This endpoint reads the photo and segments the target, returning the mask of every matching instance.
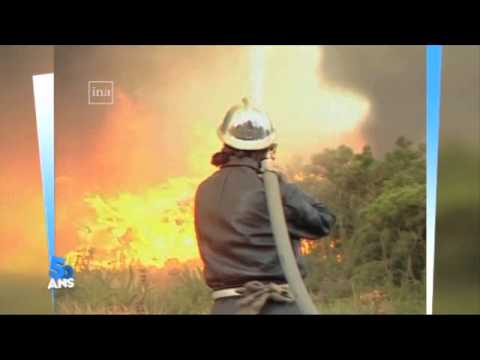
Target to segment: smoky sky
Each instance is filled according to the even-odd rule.
[[[400,136],[405,136],[415,142],[425,142],[425,46],[325,46],[322,64],[322,72],[326,80],[335,85],[355,90],[359,93],[368,97],[371,103],[371,114],[360,130],[367,143],[371,145],[375,153],[381,154],[391,149],[396,139]]]
[[[35,173],[39,171],[37,154],[38,150],[37,146],[32,75],[53,72],[53,46],[0,46],[0,79],[1,83],[0,92],[0,178],[7,175],[10,177],[3,180],[4,186],[8,183],[12,183],[12,172],[18,171],[19,182],[28,180],[27,174]]]
[[[325,46],[322,67],[323,76],[332,84],[355,90],[369,98],[372,108],[371,114],[361,129],[362,134],[375,151],[382,153],[390,149],[397,136],[403,135],[415,141],[425,141],[425,48],[421,46]],[[68,107],[72,120],[83,119],[75,121],[77,127],[95,131],[97,113],[110,109],[75,106],[85,103],[87,81],[93,79],[115,79],[132,98],[144,98],[146,94],[162,92],[168,93],[169,86],[173,83],[186,80],[180,70],[185,67],[200,68],[206,64],[215,67],[215,58],[226,51],[215,47],[175,47],[174,53],[171,47],[162,47],[162,61],[149,55],[151,47],[137,46],[134,54],[124,51],[122,46],[70,46],[57,46],[55,50],[56,64],[56,91],[66,95],[56,99],[66,99],[55,106],[63,114],[62,107]],[[31,124],[34,118],[31,74],[53,71],[53,47],[41,46],[0,46],[0,74],[2,85],[0,92],[0,134],[4,151],[5,146],[14,144],[20,135],[11,131],[11,122],[7,119],[15,119],[16,128],[23,127],[22,123]],[[468,96],[478,80],[478,67],[479,47],[446,47],[444,54],[444,72],[448,74],[448,81],[443,83],[443,99],[445,117],[458,119],[475,117],[478,112],[475,96]],[[157,71],[160,66],[163,70],[161,80],[154,83],[147,81],[150,73]],[[181,106],[181,98],[178,105],[166,104],[166,99],[158,98],[157,102],[165,107]],[[456,133],[472,134],[467,127],[458,127]],[[454,129],[454,121],[445,121],[443,127]],[[56,124],[61,132],[66,130],[61,127],[69,121],[61,121]],[[138,76],[131,75],[137,68]],[[95,116],[88,111],[95,112]]]
[[[16,273],[33,269],[46,269],[48,261],[46,239],[43,235],[44,225],[41,182],[34,105],[32,75],[53,72],[53,46],[0,46],[0,220],[0,272],[4,271]],[[0,288],[0,293],[11,291],[11,289]]]
[[[34,130],[35,122],[33,100],[33,94],[32,75],[44,73],[53,72],[53,47],[49,46],[0,46],[0,79],[1,83],[0,92],[0,150],[7,151],[7,147],[13,146],[18,147],[19,143],[18,141],[23,139],[23,136],[29,136],[28,139],[33,141],[30,135],[35,135],[33,131],[29,131],[28,129]]]
[[[150,46],[136,46],[134,52],[124,50],[132,47],[116,46],[56,46],[55,53],[56,112],[67,118],[56,122],[57,134],[89,132],[93,133],[97,130],[99,113],[110,111],[107,107],[85,107],[87,81],[94,79],[114,79],[131,98],[147,100],[164,109],[182,106],[182,98],[173,103],[167,95],[156,98],[148,94],[168,93],[169,87],[185,81],[186,87],[196,85],[188,80],[188,75],[206,68],[216,68],[216,58],[225,56],[225,49],[213,46],[206,47],[184,46],[157,46],[162,56],[152,57]],[[362,135],[378,154],[389,150],[397,137],[403,135],[416,142],[425,142],[425,46],[324,46],[323,58],[321,64],[323,77],[333,85],[351,89],[367,97],[371,104],[371,113],[360,129]],[[15,119],[17,129],[23,127],[22,122],[31,124],[34,115],[31,74],[53,71],[53,47],[41,46],[0,46],[0,73],[2,84],[0,91],[0,134],[4,151],[7,145],[15,144],[20,134],[9,131],[11,124],[7,119]],[[444,70],[451,80],[443,83],[445,117],[461,119],[475,116],[477,110],[475,97],[465,95],[475,87],[479,72],[475,64],[479,55],[478,47],[455,47],[455,53],[446,46],[444,56]],[[79,150],[88,145],[88,137],[68,137],[71,146]],[[162,75],[157,82],[147,81],[161,68]],[[209,100],[199,91],[199,111],[201,111],[201,102]],[[467,127],[459,128],[456,133],[472,134]],[[453,121],[445,121],[443,126],[454,129]],[[235,47],[228,51],[234,54],[240,50]],[[232,77],[236,68],[231,68]],[[181,69],[190,69],[187,73]]]
[[[97,120],[101,111],[108,111],[108,107],[94,108],[85,106],[86,86],[88,79],[114,79],[131,98],[153,103],[162,110],[183,107],[182,98],[169,98],[169,88],[183,84],[186,90],[196,87],[199,74],[214,71],[220,59],[228,57],[242,62],[241,47],[165,46],[155,46],[156,56],[152,56],[152,46],[138,46],[131,52],[132,47],[116,46],[57,46],[55,52],[56,80],[56,112],[62,114],[62,121],[56,124],[57,133],[67,136],[69,132],[88,131],[94,132],[99,124]],[[353,90],[367,97],[372,105],[370,114],[359,130],[375,153],[381,154],[391,149],[398,136],[405,136],[415,142],[425,142],[425,46],[325,46],[321,67],[322,76],[333,85]],[[228,84],[228,77],[248,76],[244,73],[234,74],[241,68],[232,62],[231,69],[220,76],[213,76],[206,81],[214,83],[220,77],[227,77],[221,80]],[[207,94],[200,87],[197,91],[199,118],[201,114],[202,103],[211,102],[215,94]],[[78,150],[89,145],[82,141],[75,145],[74,137],[68,142]],[[162,74],[156,82],[151,80],[160,70]],[[156,98],[150,94],[163,94]]]
[[[145,164],[144,169],[150,176],[158,181],[166,175],[174,175],[179,163],[186,160],[186,149],[192,146],[186,135],[196,123],[210,121],[212,130],[217,126],[225,110],[217,93],[225,94],[224,88],[231,82],[235,84],[240,72],[238,65],[245,62],[241,47],[151,46],[57,46],[55,50],[55,85],[56,145],[58,168],[62,176],[73,177],[79,166],[89,166],[93,163],[87,158],[92,154],[97,157],[119,157],[126,152],[124,144],[118,144],[123,149],[98,149],[101,135],[109,125],[105,120],[111,112],[120,107],[119,94],[124,94],[129,100],[147,109],[154,119],[147,120],[135,109],[133,115],[124,121],[124,130],[115,133],[119,139],[132,142],[132,149],[161,155],[161,162]],[[97,106],[88,104],[88,81],[114,80],[115,102],[114,106]],[[133,129],[136,125],[149,127],[149,135]],[[110,175],[118,169],[110,162]],[[108,178],[101,173],[96,175],[99,180]],[[136,159],[135,163],[145,163],[147,159]],[[125,161],[124,171],[126,166],[136,166]],[[240,76],[247,77],[246,71]],[[204,89],[208,84],[209,90]]]
[[[452,141],[473,144],[478,146],[480,138],[480,46],[445,46],[443,52],[442,81],[442,86],[441,125],[441,142],[447,142]]]

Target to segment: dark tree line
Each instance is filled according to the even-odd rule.
[[[327,150],[313,156],[309,164],[302,166],[301,175],[297,180],[300,186],[315,197],[325,202],[337,215],[337,224],[331,236],[325,241],[315,242],[311,253],[308,257],[311,270],[309,282],[314,290],[324,291],[329,288],[335,297],[350,294],[357,289],[373,289],[381,287],[401,287],[405,285],[419,285],[424,284],[426,251],[426,197],[425,148],[424,144],[416,145],[402,137],[396,141],[394,149],[381,159],[374,157],[370,147],[366,146],[360,153],[355,153],[347,146]]]

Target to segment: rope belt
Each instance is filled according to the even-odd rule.
[[[269,300],[280,303],[290,303],[294,302],[294,297],[288,288],[288,284],[263,283],[259,281],[251,281],[246,283],[245,283],[243,287],[218,290],[212,293],[212,298],[215,300],[230,297],[239,297],[236,304],[238,308],[237,314],[258,314],[266,303]]]

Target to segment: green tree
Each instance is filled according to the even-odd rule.
[[[311,271],[324,282],[329,279],[335,282],[346,280],[351,282],[353,288],[376,288],[384,286],[400,287],[407,283],[421,284],[424,280],[426,240],[425,225],[425,148],[423,144],[415,145],[405,138],[401,136],[396,142],[394,148],[381,159],[375,158],[369,146],[365,146],[361,152],[357,153],[347,146],[341,146],[336,149],[328,149],[312,157],[311,162],[303,166],[301,180],[298,184],[305,190],[326,203],[337,215],[337,224],[329,239],[335,239],[335,248],[325,252],[325,246],[316,246],[310,257]]]

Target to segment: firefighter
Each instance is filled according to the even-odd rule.
[[[299,309],[289,289],[279,259],[271,226],[262,176],[261,162],[276,148],[275,139],[275,131],[267,115],[249,104],[248,99],[242,99],[243,103],[233,107],[228,111],[217,133],[223,144],[222,150],[212,156],[211,163],[220,169],[200,184],[195,195],[195,228],[200,254],[204,264],[204,277],[207,284],[213,291],[212,295],[214,302],[211,314],[300,314]],[[329,234],[335,222],[335,216],[324,204],[311,198],[292,183],[288,183],[283,175],[279,174],[279,181],[284,213],[295,256],[302,276],[306,277],[305,266],[300,255],[300,239],[318,239]]]

